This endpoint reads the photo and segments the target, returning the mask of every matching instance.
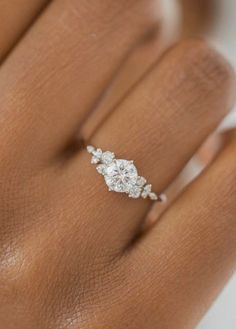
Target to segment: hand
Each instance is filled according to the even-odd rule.
[[[85,144],[92,144],[106,150],[111,150],[121,157],[134,160],[142,174],[153,183],[154,191],[164,191],[207,137],[219,124],[231,108],[234,83],[231,69],[218,54],[203,42],[193,40],[182,42],[160,56],[157,61],[125,96],[98,124],[95,108],[126,59],[135,47],[152,35],[157,23],[152,0],[93,1],[58,0],[50,3],[2,64],[0,72],[0,215],[0,327],[6,329],[78,329],[124,329],[187,329],[195,326],[235,269],[236,259],[235,241],[236,237],[236,138],[232,137],[212,165],[171,204],[153,228],[145,234],[139,233],[151,205],[150,201],[129,199],[126,195],[108,192],[102,179],[90,163],[90,157],[83,147],[72,148],[72,142],[78,134]],[[44,2],[37,0],[31,13],[22,7],[17,8],[22,16],[14,21],[17,31],[23,30]],[[8,54],[19,33],[5,41],[4,54]],[[158,50],[164,49],[162,41],[157,33]],[[141,57],[139,63],[140,73],[145,65]],[[152,51],[147,51],[151,59],[157,54]]]

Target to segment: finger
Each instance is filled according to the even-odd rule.
[[[49,0],[38,0],[32,1],[28,0],[14,1],[2,0],[0,3],[0,20],[1,24],[0,35],[0,62],[17,42],[43,8],[48,1]]]
[[[169,48],[172,43],[172,46],[177,39],[172,37],[168,38],[161,33],[161,28],[147,38],[142,44],[135,47],[127,60],[126,60],[121,69],[112,82],[103,98],[94,111],[89,115],[88,119],[83,124],[80,130],[80,133],[87,141],[101,123],[115,108],[124,98],[126,98],[139,82],[150,68],[156,63],[157,59],[161,57],[165,50]]]
[[[21,154],[31,154],[31,158],[38,159],[41,154],[45,157],[54,156],[65,147],[98,99],[115,72],[122,63],[134,45],[140,42],[142,38],[156,27],[156,17],[151,9],[153,2],[141,0],[137,1],[132,0],[115,2],[110,0],[106,0],[102,2],[70,1],[59,0],[52,3],[44,14],[5,64],[1,72],[0,81],[0,102],[3,108],[8,108],[0,115],[4,116],[4,126],[9,128],[4,130],[8,138],[6,147],[17,140]],[[24,59],[27,52],[27,61]],[[14,126],[14,132],[10,128]]]
[[[103,98],[96,108],[89,116],[89,120],[83,123],[81,134],[85,139],[89,139],[92,134],[104,119],[116,106],[120,102],[131,92],[146,73],[157,61],[163,54],[166,50],[172,46],[178,41],[180,29],[177,12],[171,19],[171,24],[165,9],[162,14],[161,22],[156,30],[155,30],[144,39],[142,43],[135,47],[112,82]]]
[[[203,35],[208,31],[211,26],[215,13],[215,8],[213,8],[217,5],[213,2],[208,0],[207,1],[203,0],[181,0],[181,4],[183,8],[183,36]]]
[[[193,328],[216,297],[236,268],[236,251],[235,247],[236,235],[236,162],[235,157],[236,141],[235,136],[215,161],[183,194],[165,214],[152,231],[143,238],[134,250],[135,270],[131,277],[137,277],[137,282],[146,282],[147,289],[145,293],[146,298],[153,301],[151,308],[155,306],[155,312],[151,313],[159,315],[157,321],[161,321],[163,328]],[[141,302],[145,305],[143,297]],[[161,299],[161,305],[157,304]]]
[[[118,158],[135,160],[139,173],[152,183],[154,191],[160,192],[164,190],[186,163],[207,136],[217,126],[229,109],[230,88],[232,76],[231,70],[221,57],[208,47],[205,43],[197,41],[189,41],[180,44],[168,53],[163,59],[124,102],[113,113],[99,128],[88,143],[115,152]],[[85,153],[69,166],[66,182],[63,178],[63,186],[70,186],[75,195],[89,201],[90,207],[86,207],[86,217],[90,223],[91,231],[104,230],[110,232],[109,236],[123,243],[125,239],[130,241],[151,204],[145,200],[133,200],[122,194],[109,193],[102,177],[98,176],[96,169],[89,164],[89,156]],[[83,208],[80,206],[80,215]],[[80,181],[80,186],[75,183]]]

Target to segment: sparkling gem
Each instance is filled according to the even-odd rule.
[[[92,152],[96,149],[92,146],[91,145],[87,146],[87,151],[90,153],[94,153]]]
[[[107,151],[103,153],[101,159],[101,161],[105,164],[110,164],[113,160],[115,156],[114,157],[114,153]]]
[[[97,149],[92,152],[93,156],[97,157],[97,158],[101,159],[103,153],[101,149]]]
[[[141,194],[141,188],[136,186],[132,187],[131,187],[129,191],[129,197],[134,198],[139,198]]]
[[[96,164],[100,162],[100,159],[97,157],[93,156],[91,160],[91,161],[92,164]]]
[[[151,192],[152,186],[153,185],[150,184],[146,185],[143,189],[143,190],[142,194],[141,194],[143,198],[147,198]]]
[[[119,159],[118,160],[114,160],[112,163],[107,166],[105,176],[104,176],[106,183],[108,186],[110,190],[118,192],[126,192],[130,190],[135,185],[137,178],[137,170],[133,163],[130,161]]]
[[[152,192],[149,194],[150,199],[154,201],[158,200],[158,197],[156,193]]]
[[[137,179],[136,184],[137,186],[142,187],[146,184],[146,179],[144,177],[140,177],[140,175]]]
[[[103,153],[101,149],[96,149],[95,151],[95,148],[92,152],[93,156],[91,160],[91,161],[92,164],[96,164],[100,162],[101,158]]]
[[[102,164],[101,164],[96,167],[96,168],[98,172],[99,173],[103,175],[106,173],[106,167],[107,169],[106,165]]]

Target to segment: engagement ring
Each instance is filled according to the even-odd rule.
[[[87,150],[92,156],[91,163],[96,165],[96,168],[99,174],[103,176],[109,191],[112,191],[120,193],[126,193],[129,197],[137,199],[141,197],[145,199],[148,198],[154,201],[164,202],[166,198],[164,194],[159,195],[152,191],[152,185],[148,183],[144,177],[138,175],[137,169],[132,160],[116,159],[114,153],[109,151],[105,151],[103,152],[100,148],[96,148],[90,145],[91,146],[87,146]]]

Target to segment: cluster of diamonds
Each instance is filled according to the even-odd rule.
[[[120,159],[116,159],[114,153],[109,151],[103,151],[99,148],[95,148],[92,146],[87,146],[87,150],[92,156],[91,163],[95,165],[97,170],[99,174],[103,175],[105,181],[110,191],[125,193],[130,197],[136,199],[140,197],[145,198],[143,199],[149,198],[156,201],[162,201],[160,197],[152,191],[152,185],[147,183],[146,179],[143,177],[138,175],[137,169],[132,161]]]

